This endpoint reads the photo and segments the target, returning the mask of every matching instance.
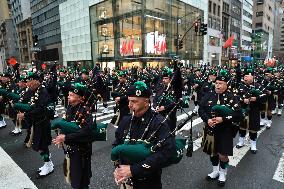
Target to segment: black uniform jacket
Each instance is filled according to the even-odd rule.
[[[137,179],[138,178],[150,178],[161,174],[161,170],[175,151],[176,150],[174,137],[170,137],[166,141],[161,148],[159,148],[156,152],[152,154],[143,161],[135,164],[132,164],[130,168],[133,178]],[[136,140],[141,138],[149,121],[154,113],[150,108],[149,108],[142,117],[134,117],[133,119],[132,126],[130,132],[130,138]],[[116,146],[124,143],[124,139],[126,136],[130,127],[131,117],[132,116],[128,115],[123,118],[120,123],[118,128],[115,133],[116,140],[112,146]],[[148,139],[151,134],[156,131],[158,127],[164,118],[164,117],[156,113],[154,118],[150,125],[149,130],[146,134],[144,139]],[[164,139],[168,135],[170,131],[169,126],[165,123],[156,134],[155,138],[151,143],[155,144],[160,140]],[[123,164],[128,164],[121,156],[120,163]]]

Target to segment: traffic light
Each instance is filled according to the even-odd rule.
[[[33,42],[34,46],[37,46],[38,44],[38,35],[34,35],[33,38]]]
[[[206,35],[207,33],[207,24],[201,23],[200,30],[201,35]]]
[[[198,33],[199,31],[199,26],[198,22],[195,22],[195,32]]]
[[[183,41],[181,39],[178,44],[178,49],[182,49],[183,47]]]

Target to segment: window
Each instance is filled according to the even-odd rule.
[[[220,46],[220,39],[216,37],[212,36],[209,36],[209,45],[212,46]]]
[[[262,22],[258,23],[256,23],[255,27],[262,27]]]
[[[217,15],[220,16],[220,5],[218,5],[218,10]]]
[[[243,10],[243,14],[247,17],[251,19],[252,19],[252,14],[251,14],[245,10]]]
[[[236,14],[240,15],[241,13],[241,11],[240,7],[239,7],[235,5],[233,5],[232,8],[232,12],[234,12]]]
[[[263,15],[263,11],[259,11],[261,12],[256,12],[256,17],[264,16]]]
[[[208,20],[208,27],[211,28],[212,28],[212,18],[209,17]]]
[[[213,3],[213,13],[215,16],[216,12],[216,5],[217,4]]]
[[[234,18],[231,19],[231,24],[236,27],[240,27],[241,25],[240,21]]]
[[[212,10],[212,1],[209,1],[209,7],[208,8],[210,14]]]
[[[252,28],[252,24],[248,22],[245,20],[243,20],[243,25],[249,28]]]

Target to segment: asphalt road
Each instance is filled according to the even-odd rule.
[[[284,165],[279,162],[283,161],[284,145],[284,115],[280,117],[274,116],[271,130],[263,129],[258,139],[257,144],[258,152],[256,155],[252,154],[244,148],[240,151],[234,149],[235,154],[231,159],[225,188],[232,189],[284,189]],[[16,137],[8,134],[13,130],[13,125],[11,121],[7,120],[7,127],[0,130],[0,145],[5,151],[39,189],[58,189],[71,188],[65,181],[62,169],[62,164],[64,156],[62,149],[59,149],[53,145],[50,148],[55,169],[54,173],[43,179],[36,179],[36,171],[43,163],[38,153],[24,147],[23,141],[26,134],[24,130],[22,135]],[[182,160],[179,164],[168,167],[163,170],[162,180],[164,189],[183,189],[187,188],[200,189],[208,189],[219,188],[216,182],[209,182],[205,180],[206,175],[211,172],[212,167],[208,157],[200,148],[199,144],[203,125],[198,117],[194,117],[195,121],[193,121],[194,126],[193,130],[193,134],[195,142],[195,150],[192,157],[188,157],[184,156]],[[110,155],[111,145],[114,140],[115,127],[109,125],[108,130],[108,138],[106,142],[93,142],[92,170],[93,174],[91,180],[90,188],[101,189],[111,189],[118,188],[113,179],[113,172],[114,168],[110,160]],[[111,116],[101,115],[97,117],[100,122],[109,122]],[[182,111],[177,111],[178,120],[186,117]],[[188,131],[183,131],[182,135],[188,135]],[[16,189],[12,184],[8,189]],[[1,169],[0,172],[0,182],[6,182],[1,179]],[[14,178],[16,183],[20,178]],[[109,105],[115,105],[111,101]],[[237,143],[237,136],[234,143]],[[58,109],[63,110],[59,106]]]

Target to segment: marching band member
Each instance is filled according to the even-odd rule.
[[[67,146],[67,149],[63,151],[66,155],[64,173],[66,176],[66,181],[71,184],[72,188],[77,189],[87,189],[90,183],[90,179],[92,175],[91,168],[92,142],[92,135],[93,119],[91,114],[84,114],[85,118],[83,124],[80,125],[81,128],[77,132],[68,134],[60,134],[52,141],[56,145],[63,145],[64,142]],[[84,105],[84,97],[86,94],[87,88],[83,85],[75,85],[69,93],[68,100],[69,105],[66,112],[66,116],[64,119],[68,122],[77,122],[76,117],[79,114],[86,111]]]
[[[254,83],[254,79],[253,70],[251,69],[246,69],[244,73],[244,79],[238,89],[238,96],[240,97],[241,105],[244,111],[245,115],[245,119],[242,120],[240,125],[239,136],[239,141],[237,145],[236,144],[236,148],[243,148],[247,129],[249,131],[250,141],[251,148],[250,149],[253,154],[256,154],[257,150],[256,145],[257,133],[260,129],[260,114],[261,104],[264,99],[263,93],[262,95],[261,92],[261,87],[258,83]]]
[[[114,109],[114,113],[116,113],[116,114],[112,120],[111,123],[117,126],[121,120],[123,116],[127,115],[130,111],[128,105],[127,90],[129,87],[128,83],[127,82],[127,74],[124,72],[122,71],[118,73],[119,79],[119,83],[112,93],[111,94],[111,95],[114,99],[116,103],[116,105]]]
[[[163,69],[162,78],[163,85],[161,89],[159,90],[157,90],[157,94],[155,95],[154,102],[154,107],[156,107],[156,111],[158,111],[161,115],[165,117],[171,111],[175,105],[175,99],[176,101],[175,94],[175,93],[173,89],[173,85],[175,84],[177,84],[172,82],[173,77],[173,73],[172,69],[168,68]],[[176,114],[176,110],[174,110],[169,116],[168,121],[171,131],[175,129],[177,120]]]
[[[218,186],[224,186],[226,181],[227,169],[229,165],[229,161],[228,156],[233,156],[233,139],[238,129],[233,123],[239,121],[241,117],[241,110],[238,104],[239,102],[236,96],[228,90],[228,86],[227,84],[228,80],[227,73],[221,71],[216,79],[215,86],[215,91],[212,92],[205,95],[200,103],[199,115],[205,123],[204,136],[202,144],[204,152],[210,155],[210,159],[213,166],[213,172],[207,175],[207,180],[214,180],[218,179]]]
[[[134,143],[137,141],[144,140],[150,136],[157,128],[160,123],[164,118],[160,115],[153,112],[150,107],[150,99],[151,93],[145,82],[138,81],[128,89],[128,95],[129,107],[134,116],[124,116],[120,123],[115,135],[116,139],[113,145],[115,147],[123,144],[127,140]],[[162,188],[161,177],[162,169],[169,159],[172,153],[174,153],[175,149],[174,137],[171,137],[165,142],[163,146],[154,153],[149,156],[143,161],[137,163],[129,164],[127,158],[121,157],[114,172],[114,177],[117,184],[123,184],[125,188],[127,185],[133,185],[133,189],[140,189],[151,188],[160,189]],[[168,124],[165,122],[159,131],[157,131],[155,139],[150,142],[156,143],[167,136],[170,131]],[[154,113],[154,117],[149,126],[148,123]]]
[[[18,118],[22,120],[25,119],[31,120],[31,133],[32,147],[34,151],[39,151],[42,158],[45,164],[40,168],[39,167],[39,172],[37,178],[42,178],[52,173],[53,173],[54,169],[52,161],[50,159],[49,145],[51,144],[51,135],[50,120],[47,116],[47,107],[49,99],[48,93],[45,87],[41,83],[42,79],[38,74],[33,73],[33,74],[29,76],[30,81],[27,82],[27,86],[32,90],[33,94],[30,100],[29,104],[32,108],[24,113],[18,113]]]

